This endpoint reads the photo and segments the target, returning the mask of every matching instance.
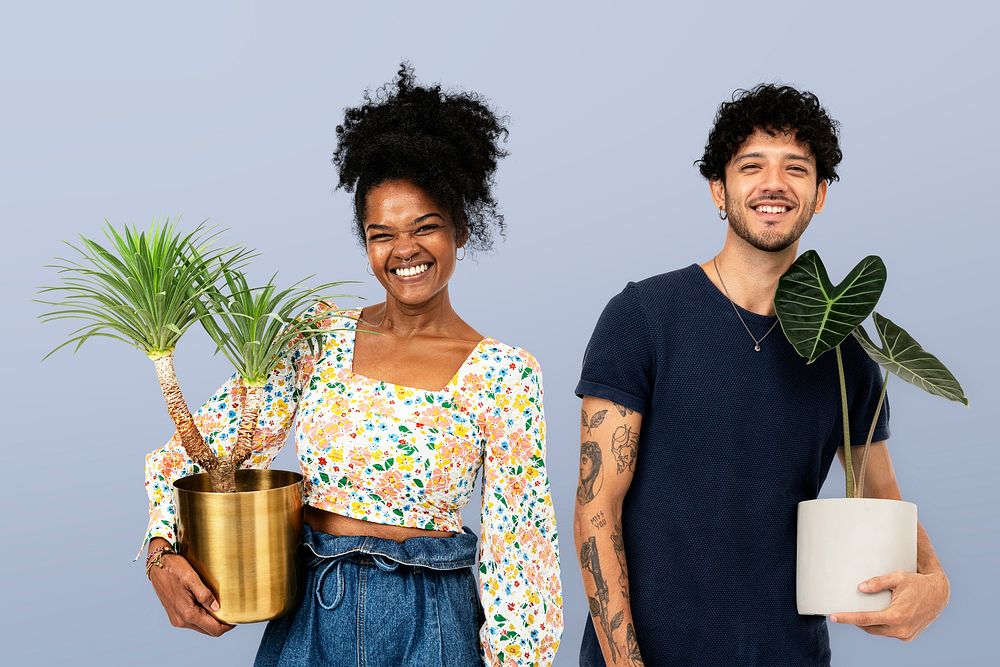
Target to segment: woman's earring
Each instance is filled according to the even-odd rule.
[[[370,263],[366,263],[366,271],[370,276],[374,277],[374,274],[372,269]]]
[[[457,261],[461,261],[465,258],[466,254],[466,250],[464,246],[460,247],[462,248],[458,248],[463,251],[461,257],[458,256],[458,252],[456,249],[456,255]]]
[[[724,207],[720,206],[718,209],[719,211],[718,215],[721,220],[727,220],[728,216],[727,212],[725,211]]]

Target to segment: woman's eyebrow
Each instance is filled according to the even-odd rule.
[[[430,212],[414,219],[410,224],[415,225],[420,223],[431,217],[437,217],[444,220],[443,216],[436,212]]]
[[[432,217],[440,218],[443,222],[444,219],[442,215],[436,212],[430,212],[414,219],[408,224],[412,225],[416,225]],[[372,229],[386,230],[391,229],[390,225],[375,223],[370,223],[365,226],[366,231]]]

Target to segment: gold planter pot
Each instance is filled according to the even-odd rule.
[[[284,615],[297,604],[300,585],[297,552],[302,532],[302,476],[295,472],[253,469],[237,471],[237,493],[213,493],[207,474],[191,475],[178,480],[174,484],[179,549],[215,596],[221,608],[212,614],[221,621],[232,624],[264,621]]]

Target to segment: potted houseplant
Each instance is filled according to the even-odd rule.
[[[857,590],[859,581],[896,570],[916,571],[917,506],[903,501],[864,498],[864,479],[871,442],[885,398],[889,374],[894,374],[934,395],[969,404],[958,381],[937,358],[924,350],[907,332],[877,312],[872,316],[882,346],[876,345],[860,324],[872,315],[888,278],[883,261],[877,255],[864,258],[839,285],[833,285],[819,255],[811,249],[798,258],[780,280],[775,297],[775,308],[784,333],[796,351],[811,363],[831,349],[836,354],[840,391],[846,479],[846,498],[813,500],[799,503],[797,543],[797,606],[800,614],[829,614],[837,612],[874,611],[886,608],[892,599],[889,591],[868,595]],[[871,421],[857,476],[851,449],[848,405],[841,345],[851,335],[885,371],[878,403]]]
[[[240,270],[254,255],[241,247],[216,248],[217,233],[201,225],[189,234],[181,234],[169,220],[142,231],[127,226],[121,232],[106,224],[107,246],[81,236],[81,245],[68,244],[78,255],[73,259],[59,258],[54,266],[62,278],[61,284],[41,288],[40,293],[60,298],[40,301],[55,308],[41,315],[40,320],[82,319],[87,323],[45,357],[70,344],[78,349],[92,337],[110,337],[140,348],[153,362],[167,408],[196,473],[175,482],[179,549],[213,592],[221,607],[213,614],[227,623],[255,622],[282,615],[295,603],[297,594],[295,552],[301,533],[301,475],[292,472],[240,469],[251,454],[265,383],[292,343],[301,340],[317,351],[323,330],[318,324],[330,313],[307,308],[328,298],[321,295],[339,282],[307,287],[299,283],[279,291],[272,277],[264,287],[251,288]],[[181,390],[173,367],[173,353],[181,337],[198,321],[237,370],[241,410],[236,442],[228,452],[214,452],[197,426]]]

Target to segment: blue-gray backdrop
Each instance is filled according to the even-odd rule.
[[[724,231],[695,167],[718,103],[738,88],[764,81],[784,81],[815,91],[842,125],[845,159],[824,213],[815,220],[801,247],[819,249],[837,276],[868,252],[882,254],[891,274],[882,307],[953,367],[973,401],[968,410],[897,383],[893,393],[893,452],[905,497],[916,501],[953,583],[953,602],[942,618],[911,646],[844,627],[831,629],[835,665],[984,665],[994,653],[998,547],[996,430],[997,224],[997,9],[980,3],[717,3],[670,7],[663,3],[279,3],[38,2],[4,10],[1,30],[0,211],[4,232],[4,465],[0,495],[4,663],[133,665],[194,658],[191,664],[248,665],[263,627],[253,624],[215,640],[169,626],[134,556],[145,525],[142,457],[172,431],[149,363],[140,353],[108,340],[40,362],[69,328],[39,325],[33,289],[54,277],[44,266],[76,233],[97,234],[102,220],[144,224],[154,217],[181,214],[190,226],[206,218],[230,228],[230,237],[262,250],[256,277],[278,270],[286,278],[363,279],[360,294],[379,299],[351,230],[350,196],[336,190],[330,158],[342,109],[359,101],[363,90],[390,80],[401,58],[411,58],[420,78],[481,91],[510,117],[510,156],[500,167],[497,188],[510,232],[494,253],[462,264],[453,282],[454,305],[480,331],[533,351],[544,367],[550,469],[561,532],[567,627],[557,665],[574,665],[586,611],[571,531],[578,444],[576,382],[582,351],[602,305],[628,281],[706,259],[719,249]],[[200,401],[231,371],[198,331],[182,342],[176,364],[190,402]],[[839,495],[842,476],[835,470],[825,492]],[[282,467],[296,465],[286,449]]]

